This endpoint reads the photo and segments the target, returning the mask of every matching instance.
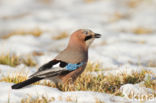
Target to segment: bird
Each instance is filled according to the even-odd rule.
[[[62,51],[53,59],[47,63],[41,66],[34,74],[30,75],[28,79],[22,82],[15,84],[10,87],[13,89],[19,89],[43,79],[47,79],[52,81],[53,82],[57,85],[59,84],[57,83],[66,83],[70,78],[73,83],[79,75],[83,72],[86,67],[88,60],[88,50],[93,41],[97,38],[101,38],[101,34],[95,33],[89,29],[79,29],[72,33],[72,34],[70,37],[67,47]]]

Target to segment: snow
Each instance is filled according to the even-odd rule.
[[[9,87],[11,87],[12,83],[8,83],[2,82],[0,84],[0,88],[4,88],[1,90],[1,94],[3,94],[3,98],[0,99],[0,102],[7,102],[8,99],[13,102],[20,102],[21,99],[23,99],[23,97],[29,96],[29,95],[33,97],[36,97],[40,95],[43,96],[47,97],[48,95],[48,98],[52,97],[57,98],[62,97],[63,100],[61,100],[65,103],[66,103],[65,98],[70,97],[71,97],[73,101],[76,101],[77,99],[77,103],[88,103],[86,102],[94,103],[96,99],[96,98],[100,100],[107,100],[108,103],[110,103],[114,101],[116,101],[116,103],[125,102],[126,100],[124,98],[120,97],[115,97],[115,96],[103,93],[91,92],[87,91],[89,92],[82,91],[72,92],[62,92],[55,88],[51,88],[49,87],[36,85],[34,86],[29,86],[23,89],[15,90],[13,90]]]
[[[35,72],[39,66],[47,62],[56,56],[59,52],[65,48],[68,42],[69,37],[59,40],[53,40],[52,37],[57,35],[62,32],[66,32],[69,34],[80,28],[85,28],[90,29],[95,32],[102,34],[102,38],[94,41],[94,42],[89,51],[89,60],[93,62],[98,62],[103,65],[104,71],[104,75],[108,75],[111,73],[114,75],[119,74],[123,72],[130,73],[135,70],[139,72],[143,69],[153,72],[152,78],[156,78],[156,67],[151,67],[147,64],[151,63],[156,63],[156,5],[156,0],[143,0],[135,5],[137,6],[131,7],[128,6],[129,0],[91,0],[91,2],[87,2],[87,0],[19,0],[0,0],[0,36],[6,35],[11,32],[23,30],[25,31],[34,29],[39,28],[43,33],[40,37],[36,37],[29,35],[22,36],[20,35],[12,36],[8,39],[4,39],[0,38],[0,54],[14,53],[20,56],[25,57],[35,51],[44,53],[42,56],[35,56],[34,58],[37,62],[37,67],[28,67],[22,64],[16,67],[12,67],[5,65],[0,65],[0,77],[13,73],[17,73],[23,70],[29,75]],[[11,83],[0,82],[0,103],[6,103],[9,95],[11,102],[19,103],[22,98],[29,94],[32,96],[42,95],[43,94],[49,97],[53,97],[58,98],[60,96],[64,97],[69,96],[76,99],[78,103],[95,102],[96,98],[108,103],[119,103],[132,102],[133,99],[128,99],[125,97],[121,97],[103,93],[84,91],[66,92],[62,92],[55,88],[51,88],[43,86],[35,85],[37,86],[29,86],[23,89],[17,90],[10,90]],[[145,94],[144,90],[148,91],[147,88],[136,85],[129,84],[125,84],[120,88],[123,93],[130,93],[131,91],[136,92],[141,94]],[[136,34],[134,33],[134,29],[139,28],[146,28],[152,30],[152,33]],[[145,101],[148,103],[153,103],[156,101],[156,97],[153,101]],[[56,99],[55,102],[63,102]],[[133,101],[134,102],[140,102],[138,101]]]
[[[122,92],[125,97],[126,98],[130,98],[127,96],[132,96],[132,100],[133,98],[135,100],[137,96],[140,100],[141,101],[142,101],[148,100],[148,97],[151,96],[153,97],[148,101],[154,101],[154,96],[153,95],[154,91],[151,90],[144,87],[140,87],[138,84],[134,85],[130,84],[126,84],[120,87],[120,91],[122,91]],[[144,97],[146,97],[146,99],[144,100]]]

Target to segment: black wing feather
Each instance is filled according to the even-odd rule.
[[[67,64],[66,62],[60,61],[60,67],[64,68]]]
[[[58,63],[59,63],[59,61],[55,59],[45,64],[39,68],[39,71],[41,71],[52,68],[53,66],[54,65]]]
[[[12,86],[12,89],[19,89],[33,83],[38,81],[44,78],[34,77],[32,78],[31,78],[22,82],[15,84]]]

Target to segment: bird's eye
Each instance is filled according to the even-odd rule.
[[[87,35],[88,35],[88,31],[84,31],[83,33]]]

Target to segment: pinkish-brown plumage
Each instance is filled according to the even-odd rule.
[[[71,35],[71,36],[67,47],[58,55],[51,61],[47,63],[40,67],[38,71],[30,76],[30,79],[27,80],[20,83],[16,84],[11,87],[14,89],[18,89],[42,79],[49,79],[58,84],[59,82],[64,83],[68,80],[70,79],[74,82],[79,75],[83,72],[87,64],[88,58],[88,49],[90,45],[94,40],[95,38],[99,38],[101,34],[97,34],[87,29],[80,29],[76,31]],[[57,66],[57,67],[54,66],[58,65]]]
[[[85,36],[82,34],[82,30],[81,29],[77,31],[72,34],[69,41],[67,48],[61,52],[60,53],[59,55],[55,57],[55,59],[60,60],[61,60],[71,63],[77,63],[83,61],[87,61],[88,57],[88,48],[85,43],[84,38],[85,40]],[[64,55],[65,54],[67,55]]]

